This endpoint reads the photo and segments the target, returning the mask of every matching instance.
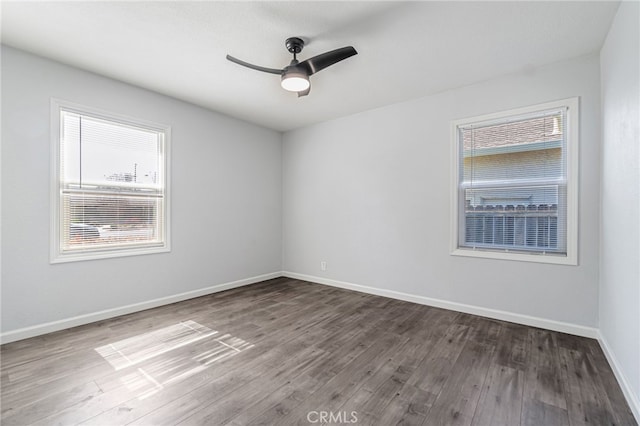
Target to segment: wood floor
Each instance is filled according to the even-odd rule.
[[[266,282],[1,346],[2,425],[118,425],[122,424],[241,425],[331,424],[422,425],[637,425],[597,342],[593,340],[285,278]]]

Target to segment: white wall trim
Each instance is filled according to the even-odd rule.
[[[50,264],[119,257],[171,252],[171,198],[170,191],[171,177],[170,173],[171,141],[171,126],[129,116],[56,98],[50,99],[50,204],[51,208],[50,223]],[[159,148],[161,149],[162,166],[159,171],[159,181],[163,183],[162,208],[162,226],[161,233],[163,237],[160,242],[116,247],[102,247],[98,249],[79,249],[63,252],[61,231],[63,220],[61,193],[64,178],[61,174],[61,160],[63,156],[61,142],[61,117],[63,112],[71,112],[127,126],[131,126],[157,132],[160,136]]]
[[[629,383],[626,379],[623,373],[619,363],[607,341],[600,331],[598,331],[597,339],[604,353],[606,358],[610,365],[626,399],[637,422],[640,424],[640,397],[634,393]]]
[[[32,326],[10,331],[0,334],[0,344],[8,343],[86,324],[123,315],[174,303],[259,282],[283,276],[280,271],[261,275],[190,291],[160,298],[119,307],[81,315],[65,319]]]
[[[579,162],[579,113],[580,97],[573,97],[560,100],[473,117],[455,120],[451,121],[451,150],[450,201],[451,207],[450,230],[450,253],[455,256],[462,256],[567,265],[578,265],[578,224]],[[461,153],[459,129],[472,124],[492,122],[515,117],[521,117],[543,112],[566,109],[566,149],[562,152],[566,160],[566,189],[567,193],[566,216],[566,223],[560,220],[561,214],[558,218],[558,228],[562,227],[566,228],[566,255],[514,252],[498,250],[485,250],[478,248],[463,247],[459,237],[460,232],[464,233],[464,216],[458,213],[459,206],[464,205],[464,194],[460,183]]]
[[[515,323],[591,338],[598,338],[599,333],[596,328],[525,315],[516,313],[498,310],[421,296],[389,290],[376,288],[357,284],[287,271],[283,271],[282,276],[337,287],[360,292],[436,307]]]

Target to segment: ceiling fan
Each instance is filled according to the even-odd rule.
[[[273,74],[281,75],[281,86],[288,91],[297,92],[298,97],[309,95],[310,87],[309,77],[325,68],[350,57],[357,54],[357,51],[351,46],[341,48],[326,52],[308,59],[301,62],[297,61],[297,56],[302,50],[304,46],[304,42],[301,38],[295,37],[291,37],[286,40],[285,45],[288,51],[293,54],[293,59],[289,65],[282,69],[278,69],[268,68],[248,63],[228,55],[226,57],[229,61],[255,70]]]

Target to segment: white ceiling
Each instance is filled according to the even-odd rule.
[[[418,97],[596,51],[601,47],[619,2],[537,2],[269,2],[154,1],[140,2],[4,2],[2,6],[2,43],[200,105],[207,108],[282,131]],[[312,90],[308,97],[301,98],[280,88],[279,76],[250,70],[227,61],[226,54],[266,67],[281,68],[289,64],[291,57],[284,47],[284,39],[298,35],[308,42],[298,59],[304,59],[335,48],[353,45],[359,54],[311,76]]]

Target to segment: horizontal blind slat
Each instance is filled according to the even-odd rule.
[[[63,194],[70,194],[102,196],[122,197],[139,198],[164,198],[164,192],[145,192],[141,191],[137,192],[133,191],[121,191],[99,190],[70,189],[69,189],[62,189],[61,192]]]

